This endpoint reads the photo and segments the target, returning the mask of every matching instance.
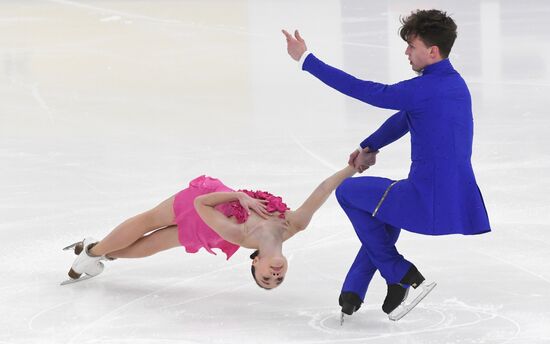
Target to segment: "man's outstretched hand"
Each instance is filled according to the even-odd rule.
[[[282,33],[285,35],[287,43],[287,49],[288,53],[294,60],[299,61],[302,56],[307,49],[306,44],[302,37],[296,29],[293,36],[285,30],[283,28]]]

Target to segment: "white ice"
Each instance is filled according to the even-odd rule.
[[[130,1],[14,0],[0,2],[0,57],[2,61],[0,123],[0,343],[541,343],[550,343],[550,169],[548,109],[550,105],[550,3],[542,0],[506,1],[375,1],[353,0],[331,1]],[[308,229],[284,245],[291,266],[284,285],[270,293],[257,287],[250,277],[248,251],[242,248],[231,260],[201,252],[192,256],[177,248],[146,259],[109,262],[103,275],[82,283],[59,287],[74,257],[60,248],[89,235],[101,238],[124,219],[149,208],[186,186],[190,179],[205,173],[221,179],[229,186],[265,189],[282,196],[295,208],[321,180],[346,163],[348,154],[392,113],[339,95],[300,69],[287,55],[281,29],[300,29],[311,51],[322,59],[361,78],[391,83],[414,76],[404,54],[405,45],[398,36],[399,17],[419,7],[445,9],[457,20],[459,36],[450,59],[470,85],[475,113],[474,169],[490,215],[493,232],[482,236],[429,237],[403,232],[397,248],[439,286],[408,316],[394,324],[379,309],[385,293],[384,281],[376,274],[362,309],[340,328],[338,299],[341,284],[360,244],[350,224],[333,197],[318,213]],[[408,136],[381,151],[376,166],[364,173],[398,179],[406,177],[409,165]]]

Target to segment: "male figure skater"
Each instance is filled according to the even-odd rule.
[[[414,265],[399,254],[395,246],[401,228],[417,233],[429,235],[463,234],[468,235],[490,232],[490,224],[481,193],[476,183],[471,163],[473,132],[473,120],[470,94],[466,83],[450,63],[448,57],[456,37],[456,24],[446,13],[438,10],[418,10],[402,20],[400,36],[408,45],[405,51],[412,68],[420,76],[391,85],[361,80],[324,63],[307,50],[305,42],[296,29],[294,36],[283,30],[287,40],[287,51],[293,59],[301,62],[301,67],[329,86],[347,95],[377,107],[392,109],[399,111],[384,122],[380,128],[360,143],[360,148],[350,155],[349,161],[361,174],[367,167],[366,154],[380,149],[411,132],[411,165],[408,177],[398,181],[377,177],[348,178],[336,190],[337,199],[352,223],[362,245],[346,277],[339,299],[343,314],[351,314],[359,309],[374,273],[378,270],[387,283],[387,294],[382,307],[391,320],[399,320],[433,289],[436,283],[428,283]],[[404,303],[411,285],[416,290],[411,303]]]

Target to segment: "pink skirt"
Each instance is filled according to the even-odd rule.
[[[175,216],[174,221],[178,227],[178,240],[188,253],[196,253],[200,248],[204,248],[211,254],[217,254],[211,249],[216,248],[221,249],[226,255],[228,259],[241,247],[225,240],[205,223],[199,216],[194,207],[194,199],[201,195],[216,192],[229,192],[234,191],[223,184],[220,180],[202,175],[193,180],[189,183],[189,187],[177,193],[174,199],[173,208]]]

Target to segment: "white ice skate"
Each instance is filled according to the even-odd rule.
[[[411,302],[407,302],[407,297],[411,295],[408,293],[402,303],[388,315],[389,319],[393,321],[397,321],[402,318],[407,314],[423,299],[430,293],[437,284],[434,282],[429,282],[425,280],[420,284],[416,290],[412,293],[414,297]]]
[[[72,244],[68,246],[63,248],[63,250],[67,251],[68,250],[73,250],[76,256],[77,255],[78,256],[82,251],[84,246],[83,243],[85,241],[81,241]],[[101,255],[101,260],[110,261],[116,260],[118,258],[107,256],[108,255],[103,255],[102,257]],[[94,238],[90,238],[88,239],[92,239]]]
[[[75,243],[64,248],[63,250],[68,250],[73,249],[77,257],[73,263],[71,268],[68,274],[70,279],[60,283],[63,285],[82,281],[98,275],[103,271],[104,267],[103,263],[100,260],[104,257],[100,256],[95,257],[90,255],[89,250],[89,246],[92,244],[97,243],[97,240],[89,237],[80,242]]]

